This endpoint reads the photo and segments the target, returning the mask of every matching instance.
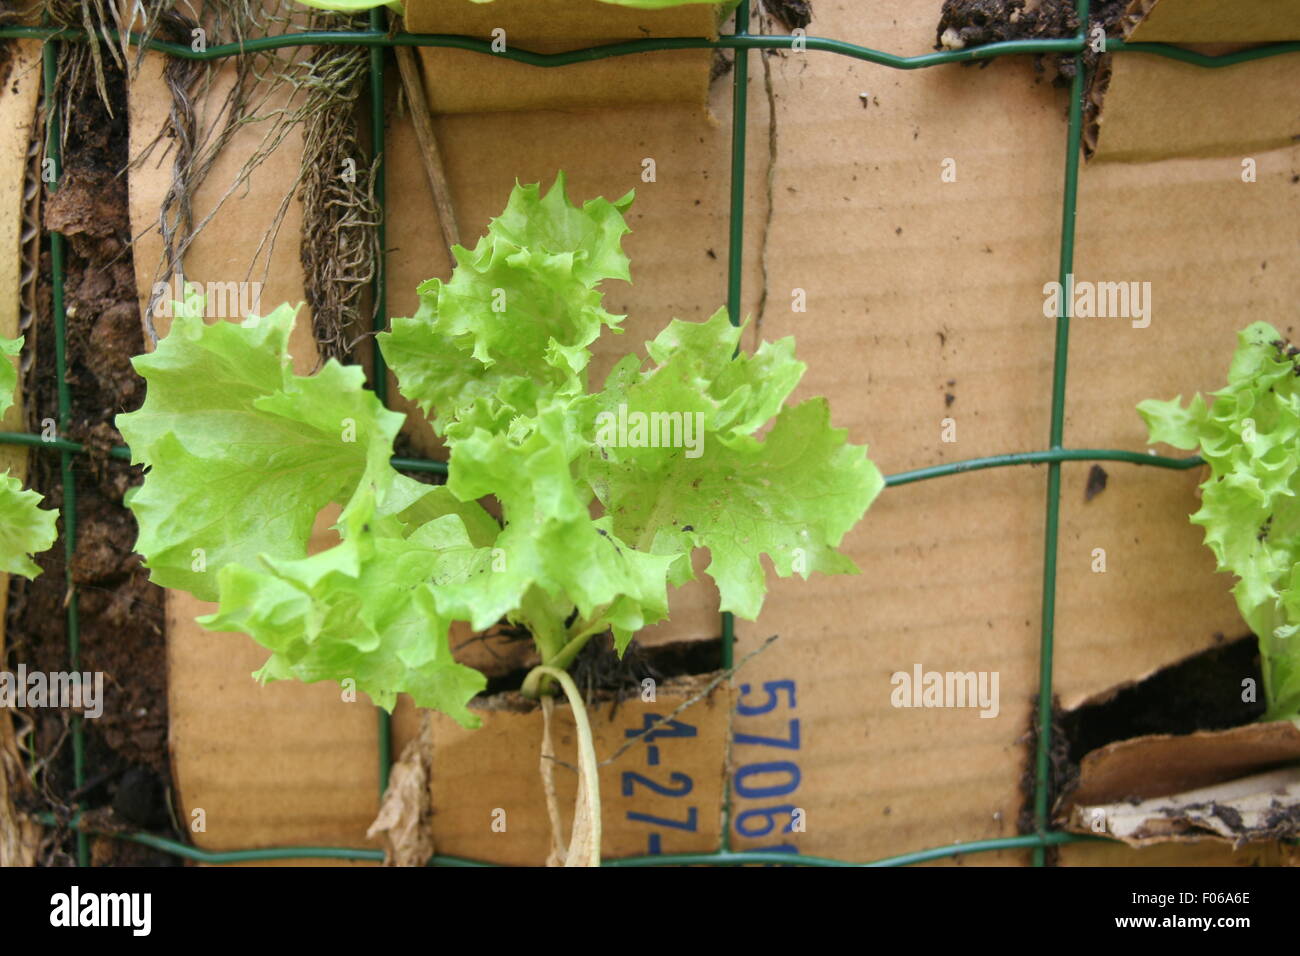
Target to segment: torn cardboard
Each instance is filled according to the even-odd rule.
[[[554,67],[541,68],[465,50],[423,47],[419,50],[429,104],[435,113],[458,113],[550,109],[575,109],[675,103],[706,104],[713,50],[661,51]],[[407,0],[405,23],[410,32],[468,36],[505,47],[540,53],[555,53],[640,39],[715,36],[723,5],[695,4],[660,10],[641,10],[589,0],[495,0],[489,3],[448,0]]]
[[[1057,822],[1074,832],[1109,835],[1133,847],[1217,839],[1239,846],[1246,843],[1288,839],[1300,832],[1300,727],[1288,720],[1185,735],[1149,735],[1116,742],[1085,755],[1076,786],[1064,797],[1056,811]]]
[[[1108,835],[1135,847],[1171,842],[1197,842],[1211,838],[1239,845],[1249,842],[1269,842],[1293,838],[1300,830],[1300,766],[1263,774],[1259,774],[1217,785],[1148,800],[1073,806],[1066,826],[1076,832]]]
[[[1289,720],[1242,726],[1223,731],[1202,731],[1186,735],[1150,735],[1116,742],[1087,754],[1080,764],[1080,780],[1063,805],[1063,812],[1076,805],[1093,805],[1123,800],[1155,798],[1211,786],[1272,769],[1289,762],[1300,762],[1300,729]]]
[[[1221,68],[1208,69],[1155,55],[1124,53],[1100,58],[1085,140],[1093,161],[1145,162],[1180,156],[1246,156],[1291,144],[1300,134],[1300,85],[1295,82],[1298,54],[1272,57]],[[1215,45],[1205,52],[1222,53],[1243,45],[1300,40],[1300,9],[1293,4],[1254,0],[1225,4],[1211,0],[1135,0],[1122,22],[1126,42],[1157,42],[1187,45]]]

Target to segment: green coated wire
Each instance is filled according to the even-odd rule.
[[[905,485],[928,479],[993,468],[1053,462],[1079,462],[1112,461],[1173,470],[1186,470],[1204,464],[1204,459],[1196,455],[1178,458],[1120,449],[1080,449],[1058,448],[972,458],[885,475],[885,484],[891,487]],[[16,444],[43,450],[90,454],[89,446],[61,438],[49,438],[24,432],[0,432],[0,444]],[[393,467],[400,471],[448,475],[448,462],[429,459],[394,456],[389,459]],[[131,452],[127,446],[114,446],[108,454],[115,459],[130,460]]]
[[[1046,834],[1050,825],[1049,809],[1052,735],[1054,636],[1060,502],[1061,460],[1048,461],[1048,480],[1044,542],[1044,567],[1041,606],[1040,669],[1038,693],[1038,727],[1034,797],[1034,816],[1036,832],[1041,836]],[[1081,149],[1082,109],[1085,90],[1085,63],[1081,52],[1075,54],[1068,123],[1059,261],[1059,281],[1066,289],[1073,270],[1079,158]],[[1069,334],[1069,306],[1063,300],[1056,319],[1049,449],[1060,450],[1063,442]],[[1078,0],[1079,38],[1082,43],[1089,21],[1089,0]],[[1034,866],[1046,865],[1046,848],[1040,844],[1033,849]]]
[[[547,54],[509,48],[499,52],[492,49],[491,41],[457,35],[396,33],[391,35],[380,28],[367,31],[308,31],[247,39],[240,42],[218,44],[197,52],[189,46],[151,38],[144,42],[148,48],[183,59],[205,61],[299,46],[349,44],[376,47],[401,46],[455,48],[541,67],[554,67],[649,52],[714,48],[773,49],[791,48],[797,41],[808,49],[835,53],[899,69],[912,69],[1019,54],[1078,51],[1079,39],[1049,39],[1000,42],[964,50],[934,52],[913,56],[900,56],[829,38],[770,35],[751,35],[743,31],[715,38],[650,38]],[[71,28],[9,27],[0,32],[0,36],[77,41],[84,40],[84,31]],[[120,42],[118,31],[108,30],[103,35],[112,42]],[[129,34],[129,42],[139,46],[143,38],[135,32]]]
[[[652,38],[548,54],[508,48],[502,52],[493,51],[490,41],[456,35],[395,33],[374,29],[367,31],[305,31],[215,45],[198,52],[187,46],[150,37],[143,45],[181,59],[207,61],[233,56],[307,45],[333,45],[438,47],[460,49],[541,67],[557,67],[613,57],[674,50],[733,48],[738,49],[791,49],[797,41],[802,48],[833,53],[897,69],[908,70],[1015,55],[1079,52],[1086,41],[1076,38],[1021,40],[992,43],[967,49],[901,56],[830,38],[738,33],[716,38]],[[1219,68],[1266,57],[1300,51],[1299,42],[1274,43],[1216,56],[1209,56],[1162,43],[1125,43],[1120,40],[1107,40],[1107,52],[1135,52],[1168,57],[1204,67]],[[0,29],[0,37],[80,42],[85,40],[84,31],[71,28],[17,26]],[[113,42],[119,42],[119,33],[110,29],[102,34]],[[138,33],[129,33],[129,43],[140,46],[142,39]]]
[[[369,73],[372,151],[374,170],[371,184],[376,205],[380,212],[376,226],[377,248],[373,292],[375,307],[372,328],[376,334],[386,331],[386,207],[384,58],[387,50],[381,46],[373,46],[369,55]],[[391,766],[392,732],[391,715],[382,708],[376,706],[379,798],[381,802],[388,787]],[[387,406],[388,389],[386,360],[376,338],[371,343],[371,371],[372,387],[381,404]],[[369,16],[372,31],[383,30],[386,14],[382,7],[371,10]]]
[[[640,40],[554,54],[538,54],[523,50],[492,51],[488,41],[449,35],[387,34],[379,10],[371,13],[371,31],[312,31],[213,46],[201,51],[151,38],[145,46],[183,59],[206,60],[295,46],[349,44],[371,46],[372,146],[377,157],[376,196],[383,206],[383,50],[391,45],[458,48],[546,67],[661,50],[731,48],[737,51],[733,109],[731,250],[729,255],[728,304],[733,323],[739,319],[744,195],[744,129],[748,72],[745,51],[803,46],[899,69],[911,69],[1011,55],[1056,52],[1075,54],[1067,153],[1060,270],[1062,285],[1072,268],[1083,84],[1082,52],[1087,37],[995,43],[971,49],[903,57],[828,38],[747,34],[748,0],[742,0],[735,33],[717,38],[668,38]],[[1196,456],[1178,459],[1113,449],[1066,449],[1062,447],[1069,317],[1058,316],[1053,378],[1051,445],[1049,450],[983,457],[899,473],[885,479],[892,486],[980,469],[1032,463],[1049,464],[1040,685],[1040,723],[1035,794],[1036,834],[955,844],[873,861],[870,866],[898,866],[969,853],[1032,847],[1036,865],[1044,862],[1044,847],[1092,839],[1048,829],[1047,811],[1056,554],[1059,518],[1060,464],[1067,461],[1109,460],[1174,469],[1192,468],[1202,462]],[[147,833],[113,835],[196,861],[222,863],[309,857],[380,861],[381,851],[336,847],[302,847],[207,851]],[[70,584],[76,520],[71,455],[88,450],[76,442],[18,433],[0,433],[0,443],[22,444],[60,452],[64,481],[65,546],[69,589],[69,652],[75,669],[79,654],[76,595]],[[844,861],[770,853],[730,853],[728,828],[724,824],[722,852],[639,857],[607,862],[612,867],[676,864],[741,865],[767,862],[798,865],[858,866]],[[1271,44],[1214,57],[1168,45],[1108,41],[1108,51],[1159,55],[1212,69],[1300,50],[1300,43]],[[66,431],[71,408],[66,373],[62,235],[50,234],[60,430]],[[58,42],[85,41],[84,31],[43,27],[0,28],[0,37],[48,40],[42,59],[52,118],[57,116],[52,96]],[[384,312],[384,228],[381,220],[379,261],[375,286],[377,331],[382,328]],[[394,467],[446,475],[447,463],[394,456]],[[80,787],[84,773],[84,742],[78,721],[74,725],[74,774]],[[377,396],[386,398],[387,382],[382,356],[376,348],[372,373]],[[387,779],[390,751],[387,721],[381,723],[381,793]],[[724,656],[730,657],[735,621],[723,614]],[[488,865],[451,857],[436,857],[430,862],[448,866]],[[77,827],[79,863],[87,865],[86,832]],[[1079,0],[1080,23],[1088,22],[1088,0]],[[57,137],[52,132],[49,153],[59,164]],[[129,458],[129,450],[119,447],[109,451],[114,458]],[[130,42],[140,45],[140,36],[130,33]]]
[[[748,93],[749,59],[747,48],[736,48],[734,55],[733,74],[728,253],[727,307],[730,323],[735,327],[741,325],[744,240],[745,175],[748,122]],[[735,642],[735,618],[731,611],[720,611],[721,668],[729,672],[734,666]],[[720,851],[725,854],[731,850],[732,791],[729,778],[723,786],[720,840]],[[750,0],[741,0],[734,13],[733,35],[747,33],[750,17]]]
[[[61,513],[63,521],[66,638],[70,671],[80,673],[79,604],[73,574],[77,524],[75,476],[72,467],[72,452],[63,448],[60,452],[60,472],[62,487]],[[52,230],[49,234],[52,290],[51,308],[55,329],[55,350],[57,410],[57,425],[60,431],[67,431],[71,415],[71,395],[67,377],[66,332],[66,311],[64,294],[65,242],[61,233]],[[45,150],[52,167],[48,189],[51,194],[57,191],[62,171],[60,132],[61,123],[56,91],[58,47],[50,42],[42,49],[42,83],[47,117]],[[71,718],[71,731],[74,787],[80,792],[85,782],[85,744],[82,716],[75,714]],[[85,867],[89,861],[89,849],[86,835],[78,831],[76,841],[78,864]]]
[[[1162,43],[1128,42],[1121,39],[1108,39],[1106,41],[1106,52],[1120,52],[1141,53],[1163,56],[1201,67],[1214,68],[1246,62],[1286,53],[1300,52],[1300,42],[1295,41],[1270,44],[1249,48],[1223,55],[1209,55]]]
[[[1105,842],[1096,837],[1063,832],[1055,832],[1042,835],[1029,834],[946,845],[861,863],[822,857],[765,851],[696,853],[647,855],[602,861],[602,868],[636,868],[667,865],[746,865],[767,864],[837,868],[902,867],[960,855],[1086,842]],[[335,859],[382,863],[384,851],[364,848],[300,846],[226,850],[206,850],[166,838],[145,833],[107,834],[196,862],[210,864],[226,864],[298,859]],[[490,863],[447,855],[435,855],[427,865],[443,867],[494,867]],[[39,819],[48,825],[54,822],[53,815],[43,814]]]
[[[1200,456],[1176,458],[1116,449],[1055,449],[1006,454],[961,460],[955,462],[892,474],[885,477],[885,484],[890,487],[899,486],[923,480],[990,468],[1029,464],[1097,461],[1112,461],[1177,470],[1186,470],[1205,463]]]

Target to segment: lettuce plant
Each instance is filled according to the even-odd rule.
[[[753,619],[765,594],[764,554],[778,575],[856,572],[836,547],[884,485],[865,448],[847,444],[822,398],[786,405],[804,370],[789,338],[736,355],[742,333],[721,310],[705,322],[672,321],[645,349],[618,362],[598,389],[588,388],[589,348],[603,331],[619,332],[622,318],[602,308],[601,282],[629,279],[623,212],[633,197],[571,205],[561,176],[545,197],[536,185],[519,187],[473,250],[457,247],[451,280],[423,282],[415,316],[395,319],[379,343],[404,395],[427,414],[450,451],[447,485],[424,485],[394,470],[389,457],[404,416],[385,408],[365,386],[363,369],[330,361],[311,377],[293,374],[288,346],[296,309],[284,305],[264,317],[206,325],[198,297],[177,306],[173,326],[154,351],[133,360],[148,386],[143,407],[116,420],[146,478],[128,503],[139,524],[138,547],[155,582],[219,604],[203,625],[249,635],[272,652],[258,678],[351,681],[388,710],[400,692],[469,726],[478,723],[465,704],[486,685],[482,674],[453,660],[447,634],[453,620],[484,630],[505,618],[532,634],[544,668],[526,687],[563,670],[591,637],[611,631],[620,654],[638,629],[667,617],[669,588],[693,578],[691,552],[705,547],[723,608]],[[308,538],[319,513],[331,504],[339,508],[337,544],[309,556]],[[500,508],[500,520],[482,505],[489,498]]]
[[[1205,541],[1216,557],[1219,570],[1232,572],[1238,579],[1232,591],[1244,620],[1258,638],[1267,704],[1266,720],[1294,719],[1300,716],[1300,542],[1300,364],[1297,351],[1271,325],[1258,321],[1240,332],[1226,387],[1212,394],[1209,405],[1198,392],[1184,408],[1180,396],[1170,401],[1145,400],[1137,408],[1149,428],[1150,440],[1201,453],[1211,471],[1201,488],[1201,507],[1190,519],[1205,529]]]
[[[21,481],[6,470],[0,477],[0,572],[19,575],[32,579],[42,572],[30,556],[49,549],[57,539],[56,512],[38,507],[43,497],[36,491],[23,489]],[[13,405],[18,373],[11,359],[20,354],[24,338],[10,339],[0,336],[0,417]]]
[[[402,0],[298,0],[304,5],[333,12],[354,13],[363,12],[381,6],[386,6],[400,14],[404,13]],[[729,10],[738,4],[738,0],[601,0],[599,1],[611,5],[650,10],[656,10],[688,5],[703,4],[719,5]],[[476,4],[492,3],[494,0],[467,0]]]

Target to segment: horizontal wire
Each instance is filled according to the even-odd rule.
[[[556,67],[603,59],[652,52],[697,49],[803,49],[829,52],[893,68],[907,70],[1014,55],[1079,52],[1088,41],[1072,38],[1002,41],[964,49],[901,56],[839,40],[820,37],[738,34],[710,38],[696,37],[649,38],[546,54],[520,49],[493,50],[492,41],[458,35],[397,33],[368,30],[364,31],[302,31],[215,45],[202,50],[130,32],[128,42],[182,59],[206,61],[300,46],[351,45],[388,47],[403,46],[459,49],[539,67]],[[1132,52],[1163,56],[1203,67],[1218,68],[1276,55],[1300,52],[1300,42],[1275,43],[1213,56],[1162,43],[1127,43],[1118,39],[1106,40],[1107,52]],[[0,29],[0,38],[20,38],[83,43],[85,32],[74,28],[17,26]],[[120,33],[110,30],[103,35],[120,43]]]
[[[1085,842],[1097,842],[1100,838],[1061,831],[1050,831],[1042,835],[1030,834],[958,843],[916,851],[863,863],[828,858],[767,851],[695,853],[647,855],[602,861],[602,866],[610,868],[634,868],[669,865],[721,865],[725,866],[767,864],[820,867],[900,867],[963,855]],[[101,835],[121,839],[160,850],[191,861],[217,865],[288,859],[339,859],[382,863],[385,852],[375,849],[341,847],[297,846],[226,850],[207,850],[148,833],[120,833],[90,830]],[[446,867],[493,867],[497,865],[453,856],[435,855],[426,865]],[[51,814],[40,814],[38,820],[48,826],[58,822]]]
[[[892,474],[885,477],[886,486],[898,486],[928,479],[990,468],[1056,462],[1113,461],[1178,470],[1191,469],[1205,462],[1200,456],[1177,458],[1119,449],[1062,449],[1055,449],[1004,454],[974,458]],[[56,451],[89,453],[87,446],[69,440],[17,432],[0,432],[0,444],[15,444]],[[447,462],[428,459],[394,456],[389,460],[396,470],[447,475],[449,470]],[[109,452],[112,458],[131,461],[130,448],[115,445]]]

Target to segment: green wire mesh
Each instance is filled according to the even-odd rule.
[[[747,114],[748,50],[802,47],[905,70],[1012,55],[1055,53],[1075,55],[1068,123],[1058,280],[1063,287],[1073,269],[1076,206],[1084,92],[1084,60],[1090,0],[1076,0],[1081,30],[1074,38],[999,42],[980,47],[903,57],[834,39],[748,33],[750,0],[742,0],[737,9],[734,32],[718,38],[650,38],[546,55],[520,50],[493,51],[488,41],[453,35],[388,33],[382,10],[372,11],[369,31],[307,31],[213,46],[201,51],[132,33],[129,42],[180,58],[204,61],[293,46],[350,44],[370,47],[371,135],[377,159],[374,188],[379,207],[384,208],[384,51],[391,46],[421,46],[463,49],[543,68],[654,51],[690,49],[737,50],[733,75],[730,211],[727,302],[733,325],[740,320]],[[771,852],[733,852],[730,847],[730,795],[725,796],[721,850],[711,853],[651,855],[605,861],[604,866],[710,865],[903,866],[972,853],[1031,848],[1035,866],[1044,866],[1048,847],[1096,839],[1051,829],[1049,815],[1052,681],[1061,462],[1107,460],[1183,471],[1201,464],[1200,457],[1172,458],[1111,449],[1069,449],[1062,447],[1070,318],[1057,314],[1049,442],[1047,450],[975,458],[889,475],[885,485],[894,486],[987,468],[1043,463],[1048,465],[1041,621],[1038,729],[1034,765],[1034,833],[1019,836],[957,843],[863,863]],[[214,864],[317,858],[379,862],[383,851],[341,847],[287,847],[210,851],[146,833],[111,834],[192,861]],[[59,452],[64,493],[62,510],[67,571],[67,641],[71,669],[79,670],[78,603],[70,572],[76,541],[76,499],[71,457],[86,450],[81,444],[60,438],[50,441],[34,434],[0,432],[0,441]],[[1107,39],[1107,51],[1158,55],[1212,69],[1300,50],[1300,42],[1277,43],[1213,57],[1169,45]],[[66,431],[71,404],[65,364],[64,257],[63,235],[50,233],[52,308],[55,325],[59,431]],[[0,28],[0,38],[43,39],[43,79],[51,132],[60,127],[53,92],[59,42],[85,42],[83,31],[42,27]],[[379,253],[373,292],[376,303],[375,331],[384,331],[386,313],[384,224],[380,218]],[[386,789],[391,759],[389,715],[379,710],[380,794]],[[84,734],[79,715],[72,722],[74,780],[78,789],[85,783]],[[379,400],[387,401],[387,372],[382,353],[374,349],[372,383]],[[402,470],[447,473],[444,462],[394,457],[392,464]],[[730,613],[722,613],[723,667],[733,666],[734,621]],[[57,136],[48,135],[46,155],[54,159],[55,191],[62,167]],[[87,831],[79,827],[74,816],[79,864],[88,865]],[[436,855],[429,864],[447,866],[487,866],[493,864]],[[128,448],[116,447],[112,457],[130,460]]]

